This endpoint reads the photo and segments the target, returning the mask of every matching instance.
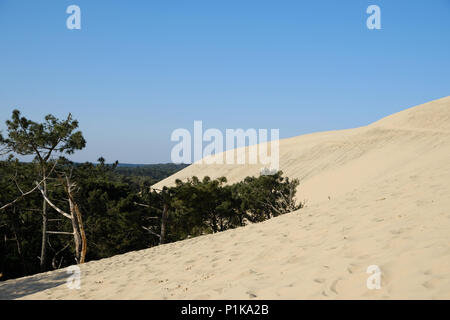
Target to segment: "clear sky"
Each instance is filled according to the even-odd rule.
[[[170,141],[171,132],[178,128],[193,129],[193,120],[202,120],[205,128],[279,128],[281,138],[312,132],[362,126],[405,108],[450,95],[450,0],[413,1],[409,0],[348,0],[344,1],[228,0],[151,1],[61,0],[48,1],[0,0],[0,129],[5,129],[4,123],[15,107],[32,120],[42,120],[45,114],[51,113],[62,118],[70,111],[78,121],[88,143],[86,149],[71,157],[76,161],[94,161],[102,155],[110,162],[117,160],[123,163],[146,163],[169,162],[171,149],[176,144]],[[67,30],[66,25],[66,8],[73,3],[81,7],[81,30]],[[373,3],[381,8],[381,30],[368,30],[366,8]]]

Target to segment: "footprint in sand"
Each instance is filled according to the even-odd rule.
[[[315,281],[314,282],[321,284],[325,282],[327,280],[323,278],[317,278],[313,280]]]
[[[338,294],[337,287],[338,282],[342,279],[338,279],[334,281],[333,282],[330,287],[330,289],[333,293]]]
[[[438,285],[442,283],[442,281],[441,279],[433,278],[432,279],[425,281],[427,282],[422,283],[422,286],[426,288],[427,289],[432,289],[436,287]]]
[[[347,272],[350,274],[354,274],[358,268],[359,268],[357,264],[355,264],[351,263],[347,268]]]

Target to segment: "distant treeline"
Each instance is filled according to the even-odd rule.
[[[116,171],[119,174],[129,177],[137,177],[136,181],[143,183],[145,181],[149,182],[153,184],[187,167],[189,164],[181,164],[168,163],[164,164],[137,165],[129,164],[118,164]]]
[[[34,122],[21,116],[19,111],[14,111],[11,120],[7,121],[7,136],[0,135],[0,151],[9,159],[0,163],[0,281],[68,266],[197,236],[226,230],[265,220],[301,208],[303,204],[296,204],[294,199],[299,182],[283,177],[281,172],[268,176],[249,177],[235,184],[228,184],[225,177],[217,179],[192,177],[186,181],[176,181],[176,185],[159,190],[150,188],[151,184],[179,170],[184,166],[169,165],[153,166],[130,168],[107,164],[101,157],[98,164],[87,163],[77,164],[69,161],[63,156],[84,148],[86,142],[80,131],[75,131],[79,124],[69,115],[66,120],[60,120],[50,115],[41,123]],[[31,163],[20,163],[15,155],[33,155],[36,159]]]

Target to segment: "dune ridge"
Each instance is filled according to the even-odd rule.
[[[307,208],[262,223],[100,260],[82,264],[81,290],[69,290],[64,283],[67,277],[65,269],[0,283],[0,299],[20,298],[25,299],[348,299],[450,299],[450,96],[390,115],[365,127],[338,131],[309,134],[280,141],[280,168],[287,176],[301,180],[298,192],[298,200],[306,200]],[[253,165],[191,165],[154,186],[172,185],[175,180],[194,176],[227,177],[230,183],[259,173],[260,167]],[[369,290],[366,285],[367,269],[371,265],[378,265],[382,273],[381,290]]]

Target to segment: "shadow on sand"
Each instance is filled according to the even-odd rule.
[[[46,274],[40,274],[24,278],[8,280],[4,282],[0,282],[0,300],[9,300],[16,299],[48,289],[53,288],[65,284],[68,277],[68,274],[64,271],[60,271],[58,272],[53,272]]]

